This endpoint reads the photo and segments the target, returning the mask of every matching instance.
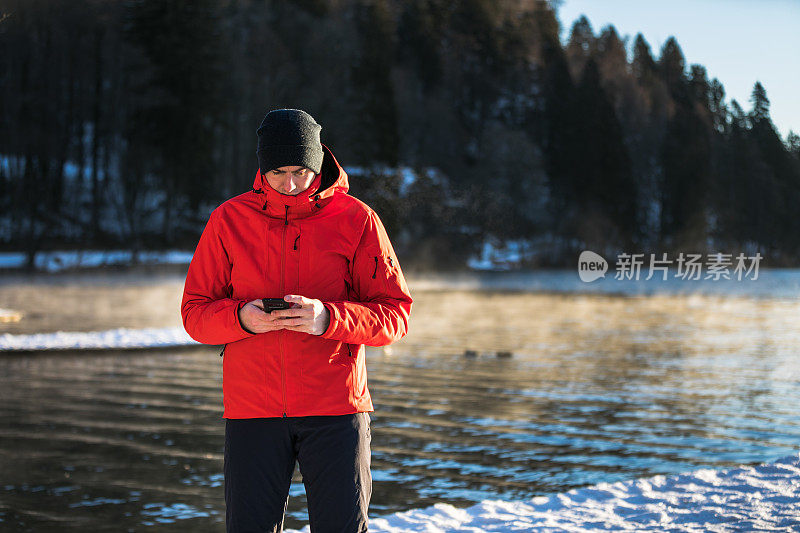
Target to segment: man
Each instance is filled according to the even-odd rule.
[[[368,507],[371,494],[369,412],[374,411],[367,385],[364,345],[383,346],[400,339],[407,331],[412,299],[381,220],[367,205],[347,194],[349,178],[328,148],[320,143],[320,125],[304,110],[282,109],[269,112],[258,129],[258,169],[252,190],[228,200],[211,213],[188,270],[181,308],[185,330],[198,342],[223,345],[223,400],[225,424],[224,470],[227,532],[281,531],[295,460],[299,464],[306,490],[311,531],[366,532]],[[281,298],[293,307],[265,313],[261,298]]]

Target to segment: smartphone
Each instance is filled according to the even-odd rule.
[[[292,303],[286,301],[281,298],[262,298],[262,302],[265,313],[270,313],[274,310],[288,309],[292,307]]]

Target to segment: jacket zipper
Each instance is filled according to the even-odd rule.
[[[289,206],[285,205],[285,216],[282,234],[281,253],[281,269],[280,282],[281,294],[285,293],[285,257],[286,235],[288,224],[288,216]],[[283,411],[283,418],[287,417],[286,390],[284,349],[283,342],[285,331],[281,329],[279,340],[279,347],[281,363],[281,381],[282,389]]]

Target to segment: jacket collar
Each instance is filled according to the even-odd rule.
[[[294,196],[281,194],[270,186],[267,180],[258,169],[253,184],[253,192],[259,195],[263,210],[268,216],[288,219],[303,218],[323,208],[332,199],[334,194],[346,194],[349,189],[348,176],[329,149],[323,144],[323,161],[321,170],[308,189]]]

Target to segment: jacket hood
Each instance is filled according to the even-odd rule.
[[[324,207],[336,193],[345,194],[349,191],[348,175],[338,162],[328,147],[323,144],[323,160],[321,170],[308,189],[296,195],[285,195],[272,188],[259,169],[256,174],[253,184],[253,191],[261,197],[263,204],[262,208],[268,215],[293,218],[307,216],[313,212]]]

